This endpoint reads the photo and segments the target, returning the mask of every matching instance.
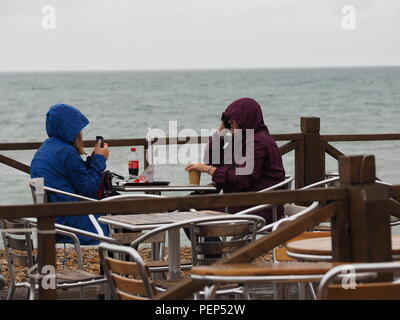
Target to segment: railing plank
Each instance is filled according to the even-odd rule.
[[[336,142],[357,141],[374,141],[395,140],[400,140],[400,134],[398,133],[391,133],[389,134],[351,134],[345,135],[347,134],[337,135],[321,135],[321,141],[330,142]]]
[[[392,199],[390,199],[389,202],[389,208],[390,214],[400,219],[400,203]]]
[[[294,150],[298,147],[299,143],[298,141],[291,141],[279,147],[282,156]]]
[[[153,142],[157,142],[159,144],[175,144],[198,143],[204,143],[208,141],[209,137],[204,137],[198,136],[196,137],[169,137],[157,139],[153,139]],[[41,146],[42,142],[10,142],[8,143],[0,143],[0,150],[6,151],[19,150],[32,150],[37,149]],[[146,138],[133,138],[131,139],[107,139],[106,141],[110,147],[137,146],[143,146],[147,145],[148,141]],[[277,141],[297,141],[302,140],[302,134],[294,133],[290,133],[286,134],[275,134],[271,136]],[[84,140],[84,146],[88,147],[92,146],[97,142],[94,140]]]
[[[339,150],[330,144],[328,143],[326,143],[325,148],[325,152],[332,157],[338,161],[340,156],[344,156],[344,154]]]
[[[168,210],[187,210],[191,208],[199,209],[223,207],[227,205],[235,207],[240,206],[252,206],[262,204],[305,202],[320,201],[343,200],[347,199],[348,195],[348,188],[316,188],[307,190],[285,190],[271,191],[262,193],[256,192],[251,192],[235,193],[219,195],[203,195],[193,196],[171,197],[163,199],[147,199],[119,200],[104,202],[88,202],[86,201],[61,203],[63,202],[32,205],[14,205],[0,206],[0,219],[30,217],[45,217],[64,216],[85,215],[89,213],[96,214],[105,214],[109,213],[118,214],[132,214],[140,212],[164,212]]]
[[[30,172],[30,167],[27,165],[15,160],[10,158],[3,155],[0,155],[0,163],[2,163],[6,165],[21,171],[29,174]]]

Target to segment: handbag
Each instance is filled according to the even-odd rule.
[[[113,185],[112,181],[114,176],[119,176],[107,170],[102,173],[100,182],[99,187],[97,191],[97,196],[99,200],[109,197],[113,196],[120,195],[120,193],[116,191]]]

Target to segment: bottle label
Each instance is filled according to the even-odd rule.
[[[132,160],[134,161],[129,161],[128,164],[129,169],[138,169],[139,167],[139,161],[137,160]]]
[[[130,160],[132,161],[128,161],[129,177],[131,179],[136,179],[139,173],[139,161],[137,160]]]

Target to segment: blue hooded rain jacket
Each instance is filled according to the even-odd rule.
[[[71,106],[63,104],[58,104],[51,107],[46,116],[46,130],[49,137],[41,146],[36,153],[31,163],[30,173],[32,178],[43,177],[46,186],[92,198],[97,199],[97,192],[100,182],[102,173],[106,167],[106,159],[101,155],[94,154],[83,161],[80,155],[73,145],[73,142],[78,134],[88,125],[89,121],[79,110]],[[68,217],[56,217],[56,223],[57,223],[97,233],[95,228],[88,216],[70,216]],[[59,194],[53,194],[49,193],[49,202],[65,202],[78,201],[80,200]],[[79,236],[81,244],[97,244],[98,241],[82,236]],[[101,225],[105,235],[108,235],[108,229],[103,225]],[[57,238],[61,242],[69,242],[68,238]]]

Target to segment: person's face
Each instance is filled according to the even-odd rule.
[[[240,129],[239,128],[238,123],[234,120],[230,120],[228,121],[231,126],[231,130],[234,134],[234,130]]]

